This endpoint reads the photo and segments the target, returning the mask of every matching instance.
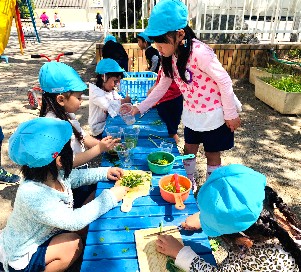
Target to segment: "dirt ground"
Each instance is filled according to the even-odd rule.
[[[267,176],[269,185],[276,189],[297,215],[301,218],[301,150],[301,134],[300,130],[301,124],[300,116],[292,115],[281,115],[254,97],[254,87],[246,80],[234,81],[234,91],[243,104],[243,110],[241,114],[242,126],[236,133],[235,146],[231,151],[223,152],[223,164],[241,163],[261,172]],[[101,38],[101,33],[92,31],[61,31],[54,29],[50,30],[44,30],[40,32],[42,44],[28,43],[24,56],[20,54],[16,33],[14,30],[4,55],[9,56],[9,65],[2,61],[0,63],[1,86],[0,99],[1,103],[0,110],[0,123],[5,135],[2,151],[2,166],[14,173],[19,174],[18,167],[7,156],[8,139],[20,123],[38,116],[38,111],[30,108],[27,101],[27,90],[36,84],[38,79],[38,73],[43,61],[30,58],[30,54],[41,53],[53,56],[60,52],[73,51],[74,55],[63,59],[63,61],[73,66],[87,83],[91,81],[94,76],[95,63],[93,62],[95,55],[95,42]],[[7,186],[0,184],[0,230],[4,227],[7,219],[12,209],[16,192],[18,186]],[[201,149],[197,159],[198,165],[197,178],[201,185],[205,179],[205,160]],[[85,129],[89,131],[87,123],[88,113],[88,103],[86,99],[77,115],[80,122]],[[183,127],[178,133],[183,137]]]

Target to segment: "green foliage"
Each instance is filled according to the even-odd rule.
[[[280,90],[291,93],[301,93],[301,77],[299,76],[286,76],[288,77],[283,77],[279,79],[275,78],[262,78],[263,81],[267,83]]]
[[[214,239],[210,239],[209,241],[211,248],[214,252],[217,251],[220,244],[218,240]]]
[[[291,49],[290,51],[289,49],[288,55],[289,59],[294,59],[299,58],[300,60],[301,56],[301,49]]]
[[[166,269],[170,272],[184,272],[183,270],[176,266],[174,261],[171,257],[167,257]]]
[[[30,13],[27,5],[26,0],[17,0],[18,7],[20,12],[20,17],[23,19],[29,18],[30,17]],[[33,0],[30,0],[31,5],[33,10],[35,9],[35,5]]]
[[[269,63],[267,68],[264,68],[264,70],[272,74],[283,74],[288,73],[287,69],[281,65],[277,65],[276,63],[276,65],[272,64],[271,66]]]

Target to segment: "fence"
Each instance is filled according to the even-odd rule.
[[[301,0],[217,0],[213,1],[209,0],[183,0],[188,7],[189,13],[189,23],[194,30],[198,37],[206,35],[212,38],[215,35],[224,35],[239,34],[243,36],[250,35],[254,35],[259,41],[267,43],[276,43],[282,41],[300,41],[301,37],[301,11],[299,7],[301,6]],[[111,0],[109,1],[104,1],[104,27],[105,33],[112,32],[125,33],[127,37],[131,33],[137,34],[145,29],[145,19],[147,19],[153,7],[158,0]],[[115,25],[111,24],[113,19],[115,19]]]
[[[292,49],[301,49],[301,44],[278,44],[277,45],[265,44],[254,45],[248,44],[208,44],[215,52],[219,60],[232,78],[249,78],[249,71],[250,67],[255,66],[266,67],[269,62],[271,55],[268,49],[274,48],[280,57]],[[144,54],[140,48],[135,44],[128,43],[123,45],[127,52],[129,57],[129,71],[145,71],[147,66]],[[96,61],[98,62],[102,57],[102,44],[97,43],[96,46]]]

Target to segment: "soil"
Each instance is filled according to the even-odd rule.
[[[301,123],[300,116],[292,115],[281,115],[255,97],[254,88],[247,80],[233,81],[235,93],[243,104],[243,111],[241,115],[242,125],[235,134],[235,148],[223,153],[223,164],[242,163],[266,175],[269,185],[278,191],[280,195],[288,204],[301,220],[301,195],[300,191],[301,185],[301,150],[301,135],[300,131]],[[5,135],[2,150],[2,166],[11,172],[19,174],[19,167],[10,160],[7,153],[8,139],[20,123],[38,117],[39,111],[31,108],[28,104],[27,95],[27,90],[37,84],[39,70],[44,60],[30,58],[31,54],[42,53],[53,57],[60,52],[72,51],[75,55],[66,57],[62,60],[75,68],[87,83],[94,80],[95,58],[95,42],[101,38],[101,33],[92,31],[61,31],[55,29],[40,31],[41,43],[28,43],[23,55],[20,54],[16,32],[13,31],[4,55],[9,56],[9,65],[0,60],[1,87],[0,98],[1,103],[0,112],[0,124]],[[13,206],[15,196],[18,186],[6,186],[0,183],[0,230],[4,227]],[[205,181],[205,171],[206,165],[202,148],[197,158],[197,178],[199,185]],[[77,114],[79,120],[83,128],[88,132],[88,101],[84,100],[81,108]],[[181,141],[183,147],[183,127],[181,126],[179,133]],[[215,256],[219,260],[219,253]]]

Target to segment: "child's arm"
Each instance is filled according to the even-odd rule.
[[[149,96],[136,107],[133,107],[134,114],[136,114],[140,112],[141,114],[148,110],[150,108],[160,100],[168,90],[172,82],[172,79],[163,75],[165,74],[163,72],[159,82],[152,91]]]
[[[78,153],[74,156],[73,167],[77,167],[87,163],[97,156],[101,154],[101,153],[112,149],[115,145],[118,140],[119,139],[114,139],[111,137],[105,137],[94,146],[87,150],[83,152]]]
[[[74,209],[67,203],[57,195],[57,193],[52,190],[43,188],[38,188],[34,184],[25,188],[23,187],[21,198],[23,212],[29,217],[33,218],[33,220],[39,224],[47,225],[53,228],[58,228],[63,230],[76,231],[82,229],[96,219],[107,212],[114,207],[118,205],[117,204],[127,192],[129,188],[122,186],[103,190],[102,193],[89,203],[78,209]]]

